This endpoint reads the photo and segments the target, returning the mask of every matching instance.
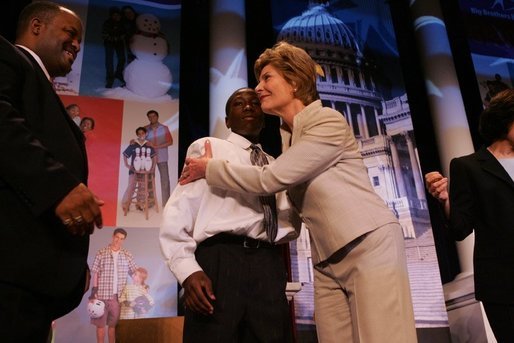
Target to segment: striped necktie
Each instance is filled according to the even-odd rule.
[[[274,243],[278,230],[277,214],[276,203],[276,199],[274,194],[269,196],[259,196],[260,202],[261,202],[264,214],[264,219],[263,223],[270,243]],[[253,165],[262,166],[268,164],[268,160],[266,156],[259,146],[255,144],[250,144],[251,151],[250,158]]]

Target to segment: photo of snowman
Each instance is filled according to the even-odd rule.
[[[151,14],[142,14],[137,17],[136,22],[137,32],[131,39],[130,48],[136,58],[124,69],[124,76],[126,83],[126,88],[136,94],[150,98],[157,98],[165,95],[171,87],[172,79],[171,71],[162,61],[168,53],[168,43],[160,29],[160,22],[158,18]]]
[[[158,103],[166,103],[178,100],[179,91],[180,45],[180,5],[165,5],[148,1],[128,4],[118,1],[109,0],[105,1],[97,0],[90,0],[88,10],[88,16],[85,39],[83,44],[84,62],[80,83],[80,94],[114,99]],[[124,47],[119,52],[107,54],[105,48],[105,17],[109,18],[114,7],[121,13],[120,28],[120,42]]]
[[[172,74],[169,68],[163,63],[163,59],[168,55],[169,44],[161,30],[160,20],[154,15],[149,13],[144,13],[137,16],[136,21],[136,26],[137,30],[130,40],[130,50],[135,57],[124,69],[123,74],[125,84],[121,87],[105,90],[104,95],[115,98],[132,99],[144,98],[162,101],[171,100],[171,96],[167,94],[172,84]]]

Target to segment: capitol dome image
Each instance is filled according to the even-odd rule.
[[[325,76],[318,76],[317,88],[324,106],[331,107],[343,113],[359,143],[370,178],[375,190],[384,200],[399,219],[403,229],[405,238],[414,238],[424,233],[430,226],[423,181],[420,168],[408,101],[406,94],[388,99],[384,95],[386,86],[380,83],[381,78],[376,75],[377,66],[364,55],[354,34],[344,22],[330,13],[330,8],[327,2],[317,2],[311,1],[307,9],[299,16],[289,19],[278,32],[277,41],[286,41],[306,50],[309,54],[323,69]]]

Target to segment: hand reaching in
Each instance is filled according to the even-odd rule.
[[[201,178],[205,178],[207,164],[212,157],[212,150],[211,145],[209,140],[206,140],[205,145],[205,153],[201,156],[197,158],[193,158],[189,157],[185,159],[185,164],[179,179],[179,183],[182,185],[192,182]]]
[[[448,179],[438,172],[434,171],[435,172],[430,172],[425,175],[426,187],[430,194],[439,201],[443,203],[447,200],[449,196],[448,191]]]
[[[426,173],[425,178],[426,186],[429,193],[443,205],[445,214],[447,218],[449,218],[450,208],[449,196],[448,187],[448,178],[444,177],[437,171]]]

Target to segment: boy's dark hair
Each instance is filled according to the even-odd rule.
[[[154,113],[155,113],[157,117],[159,117],[159,113],[155,110],[149,110],[147,113],[147,118],[149,114]]]
[[[120,8],[115,6],[109,8],[109,16],[111,16],[115,14],[119,14],[121,16],[122,13]]]
[[[127,237],[127,231],[122,228],[116,228],[113,233],[113,236],[117,234],[117,233],[121,233],[122,234],[126,237]]]
[[[142,130],[146,133],[147,133],[147,129],[144,127],[139,127],[135,130],[136,136],[138,132],[138,131]]]
[[[72,103],[74,104],[70,104],[64,108],[67,110],[67,111],[73,108],[77,108],[79,107],[78,104]]]
[[[225,109],[226,117],[228,117],[230,113],[230,107],[232,102],[236,96],[237,95],[242,91],[244,90],[250,92],[255,92],[255,90],[251,88],[247,87],[243,87],[238,89],[237,89],[231,94],[226,103]]]

